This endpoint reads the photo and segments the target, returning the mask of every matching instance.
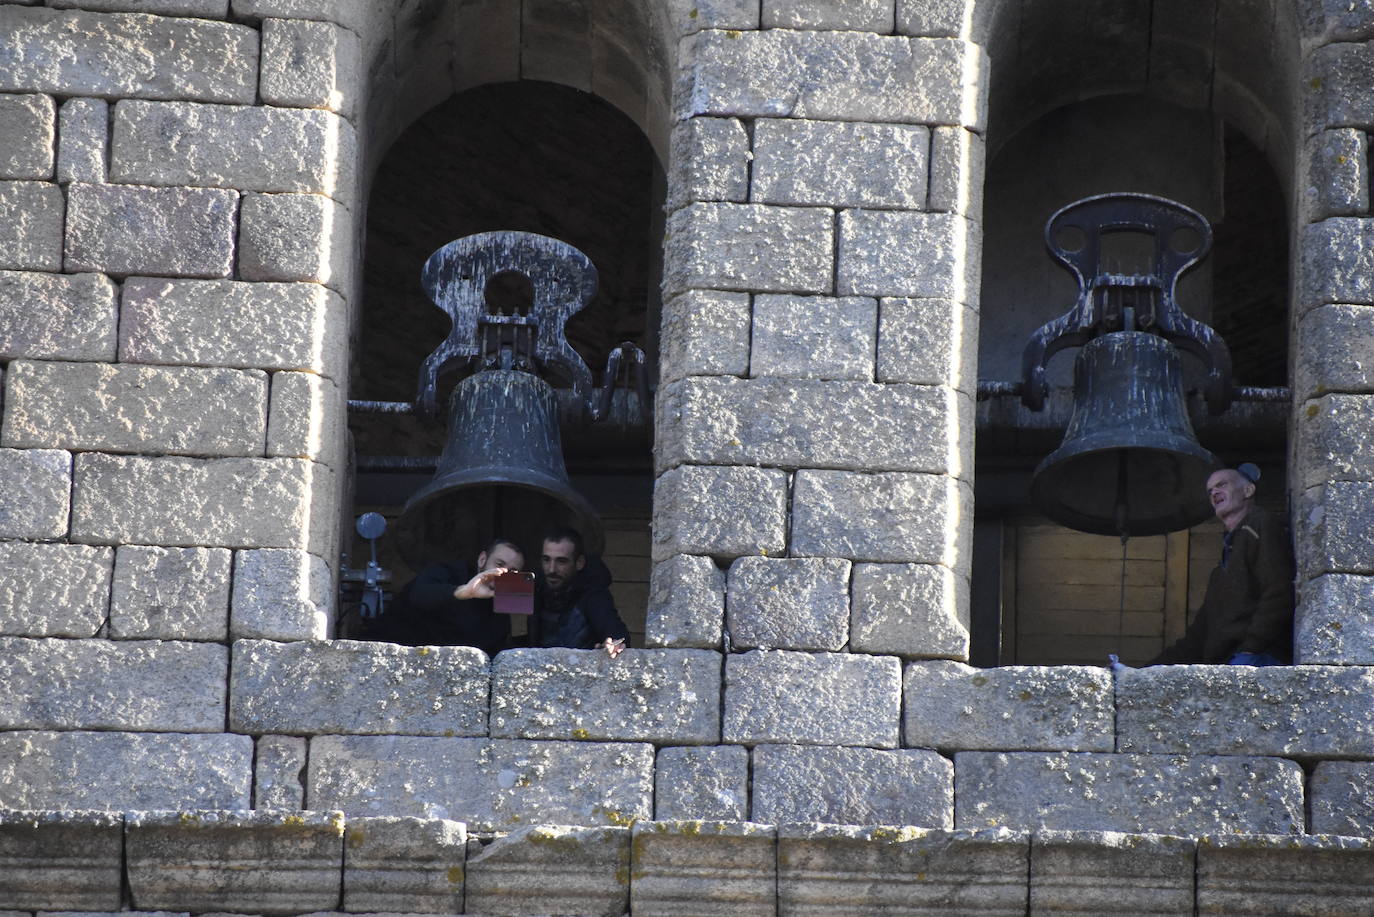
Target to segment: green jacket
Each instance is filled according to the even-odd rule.
[[[1294,596],[1293,589],[1294,565],[1291,543],[1284,524],[1257,506],[1253,506],[1231,536],[1231,546],[1227,563],[1213,568],[1202,604],[1183,637],[1156,657],[1151,664],[1190,663],[1225,663],[1238,652],[1268,653],[1286,662],[1292,660]]]

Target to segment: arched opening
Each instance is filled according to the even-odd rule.
[[[980,329],[979,380],[1020,381],[1022,350],[1032,332],[1074,305],[1076,282],[1046,252],[1042,232],[1055,210],[1089,195],[1123,191],[1147,193],[1177,201],[1206,216],[1214,231],[1213,254],[1180,282],[1177,302],[1189,316],[1210,325],[1230,346],[1236,385],[1268,388],[1263,401],[1241,400],[1220,416],[1209,416],[1201,398],[1202,366],[1184,355],[1184,386],[1197,439],[1224,463],[1257,462],[1265,472],[1258,499],[1285,511],[1288,401],[1279,387],[1288,386],[1288,252],[1297,123],[1290,78],[1297,70],[1296,26],[1285,2],[1274,3],[1257,16],[1253,7],[1219,0],[1166,11],[1154,3],[1121,4],[1103,21],[1073,20],[1060,4],[1004,4],[991,18],[987,37],[994,70],[990,99]],[[1178,533],[1128,540],[1071,531],[1038,515],[1029,502],[1031,472],[1061,442],[1073,401],[1074,347],[1049,363],[1050,400],[1043,412],[1028,411],[1014,395],[984,398],[978,408],[972,660],[979,665],[1102,663],[1109,652],[1138,665],[1181,634],[1220,552],[1219,525],[1213,521]],[[1139,256],[1124,233],[1102,248],[1107,269],[1132,274]]]
[[[506,9],[421,3],[394,9],[394,45],[377,41],[365,126],[367,186],[359,301],[354,311],[349,397],[354,470],[344,523],[367,511],[396,520],[409,497],[431,480],[446,437],[445,423],[426,422],[399,406],[416,398],[418,369],[449,332],[449,318],[429,300],[420,283],[420,270],[431,253],[453,240],[478,233],[508,230],[549,236],[581,250],[596,267],[599,290],[586,308],[566,323],[566,337],[591,370],[593,386],[601,386],[609,352],[626,340],[645,350],[650,373],[655,372],[664,172],[658,152],[667,133],[665,65],[648,10],[575,9],[558,19],[540,4],[516,4]],[[605,560],[613,577],[612,593],[636,644],[642,635],[648,576],[652,480],[652,431],[627,388],[618,389],[607,421],[588,423],[562,378],[548,378],[558,398],[563,454],[573,488],[591,503],[605,524]],[[527,315],[533,296],[530,278],[508,271],[492,278],[485,291],[487,304],[498,314]],[[415,574],[414,561],[391,534],[380,539],[380,565],[390,571],[393,594]],[[370,554],[367,542],[352,537],[351,568],[358,569]],[[345,607],[340,636],[364,634],[356,614]],[[539,544],[524,546],[527,570],[538,568]],[[483,48],[470,47],[477,28],[484,35]],[[360,401],[392,406],[390,411],[360,407]],[[440,383],[442,406],[452,381]],[[525,619],[513,616],[517,640]]]

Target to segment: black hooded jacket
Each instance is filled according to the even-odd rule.
[[[587,555],[584,567],[572,576],[562,594],[551,595],[543,585],[537,591],[536,611],[532,621],[533,645],[549,647],[593,648],[608,638],[624,639],[628,637],[628,630],[617,612],[609,587],[612,581],[610,571],[599,557]]]

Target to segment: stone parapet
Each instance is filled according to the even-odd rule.
[[[16,447],[207,456],[248,456],[264,454],[267,429],[268,381],[265,372],[195,367],[163,367],[99,363],[38,362],[24,360],[11,363],[7,374],[3,429],[0,444]]]
[[[617,915],[626,913],[629,902],[631,861],[630,828],[620,827],[581,828],[561,826],[524,827],[497,839],[469,857],[467,864],[466,913],[492,915],[555,914]]]
[[[1374,910],[1374,840],[1332,836],[1292,838],[1265,836],[1202,837],[1197,849],[1196,913],[1208,917],[1241,914],[1272,917],[1327,911],[1348,914],[1363,914]]]
[[[1310,814],[1309,831],[1314,834],[1328,834],[1358,837],[1374,837],[1374,800],[1368,789],[1374,779],[1374,763],[1362,761],[1321,761],[1311,771],[1308,788],[1308,799]]]
[[[1114,722],[1113,687],[1110,672],[1104,668],[1081,666],[1014,666],[980,669],[952,661],[909,662],[904,675],[904,745],[945,749],[1029,750],[1110,752],[1114,750]]]
[[[71,360],[114,361],[116,352],[118,319],[117,288],[107,277],[96,273],[57,275],[38,272],[0,271],[0,359]]]
[[[0,811],[0,900],[4,907],[36,911],[119,912],[122,902],[124,817],[117,813],[89,811]]]
[[[464,824],[448,820],[399,817],[358,817],[347,819],[343,852],[343,909],[353,913],[425,913],[454,914],[463,912],[467,834]]]
[[[0,638],[0,683],[12,686],[0,698],[0,729],[114,730],[197,733],[223,731],[229,656],[225,647],[215,644],[162,641],[129,641],[4,638]]]
[[[110,604],[110,581],[115,558],[112,549],[77,545],[0,541],[0,630],[0,634],[34,637],[94,637],[105,622]]]
[[[304,808],[304,776],[307,762],[308,740],[299,736],[261,736],[255,743],[253,800],[255,809],[299,810]]]
[[[259,36],[254,28],[222,22],[135,14],[65,11],[6,4],[0,8],[0,59],[8,61],[0,80],[0,91],[40,91],[65,96],[84,95],[106,97],[132,96],[150,99],[192,99],[209,102],[252,103],[256,97]],[[139,9],[149,9],[159,4],[140,3]]]
[[[1362,667],[1286,666],[1159,666],[1122,671],[1117,677],[1117,749],[1133,753],[1211,755],[1269,755],[1308,758],[1374,756],[1374,712],[1365,701],[1374,693],[1374,672]]]
[[[926,913],[946,915],[996,915],[1000,917],[1022,917],[1026,912],[1026,881],[1031,846],[1027,834],[998,829],[979,831],[930,830],[910,827],[847,827],[809,824],[778,828],[778,903],[782,913],[802,915],[862,915],[878,913]]]
[[[1088,830],[1191,835],[1256,831],[1289,835],[1303,831],[1303,770],[1294,762],[1273,758],[1230,756],[1020,752],[1016,753],[962,752],[955,754],[956,793],[955,826],[963,829],[1007,826],[1028,830]]]
[[[952,828],[954,807],[954,769],[950,761],[931,751],[809,747],[790,745],[759,745],[753,752],[753,796],[750,815],[752,821],[781,825],[800,821],[853,825],[911,825],[932,828]]]
[[[492,738],[565,739],[693,744],[711,744],[720,741],[720,654],[715,651],[682,649],[627,649],[614,660],[601,650],[547,649],[532,648],[503,651],[491,663],[491,734]]]
[[[656,757],[654,815],[657,820],[745,821],[748,812],[750,771],[748,750],[742,745],[702,747],[672,747],[659,749]]]
[[[229,729],[247,733],[486,736],[489,672],[486,654],[472,647],[406,647],[376,642],[235,640],[229,689]]]
[[[1122,917],[1189,913],[1194,906],[1195,840],[1175,836],[1090,832],[1039,831],[1033,836],[1030,854],[1030,911],[1035,914],[1118,915]]]
[[[224,734],[165,734],[114,732],[48,732],[18,731],[0,733],[0,807],[19,809],[106,809],[127,811],[165,809],[248,809],[250,802],[254,742],[250,737]]]
[[[652,816],[654,750],[649,744],[506,740],[468,738],[389,736],[324,736],[310,739],[307,804],[313,809],[340,809],[351,815],[408,815],[464,821],[473,831],[500,831],[531,824],[623,825]]]
[[[343,817],[335,812],[259,813],[235,811],[199,811],[195,812],[131,813],[126,818],[127,873],[131,898],[141,908],[200,912],[242,910],[264,914],[305,912],[338,907],[343,866]]]
[[[723,732],[725,742],[752,745],[763,743],[789,743],[813,745],[855,745],[891,748],[898,745],[901,701],[900,664],[895,657],[757,650],[726,657]]]
[[[777,913],[776,828],[744,822],[648,821],[636,823],[632,828],[631,884],[630,895],[631,911],[659,915],[701,915],[707,917],[771,917]]]

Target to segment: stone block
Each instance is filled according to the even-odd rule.
[[[105,622],[109,602],[111,571],[115,554],[111,549],[64,544],[39,544],[15,541],[0,541],[0,632],[7,635],[81,637],[93,637]]]
[[[230,633],[233,638],[256,638],[287,641],[328,639],[335,619],[333,583],[328,564],[320,557],[301,550],[281,549],[261,549],[237,552],[230,614]]]
[[[703,201],[722,201],[743,202],[748,199],[750,148],[749,137],[742,123],[738,119],[698,117],[681,121],[674,126],[670,139],[672,176],[669,181],[669,198],[665,206],[672,210],[691,203]]]
[[[865,382],[832,382],[773,378],[693,377],[660,389],[659,416],[672,419],[657,432],[657,461],[661,470],[676,465],[744,465],[924,472],[932,474],[960,473],[971,450],[973,399],[947,388]],[[837,435],[837,431],[864,431],[864,435]]]
[[[749,793],[749,752],[742,746],[722,746],[707,747],[678,747],[660,748],[656,758],[654,816],[660,820],[696,820],[734,822],[744,821],[747,816]]]
[[[782,552],[786,546],[786,528],[788,475],[781,470],[744,467],[681,466],[661,474],[656,483],[654,500],[653,559],[660,562],[680,553],[732,557],[753,554]]]
[[[464,821],[472,831],[509,831],[515,826],[537,824],[623,825],[652,816],[653,747],[649,744],[527,741],[468,738],[392,736],[324,736],[311,739],[307,784],[312,808],[340,808],[350,815],[408,815]]]
[[[1374,527],[1371,523],[1371,510],[1374,506],[1374,482],[1334,482],[1321,487],[1314,487],[1298,495],[1295,523],[1299,581],[1329,572],[1365,573],[1374,572]]]
[[[369,913],[431,913],[454,914],[463,912],[464,880],[467,834],[463,823],[439,819],[422,819],[407,817],[349,818],[345,833],[343,877],[343,906],[346,911]]]
[[[968,0],[896,0],[896,29],[899,34],[939,37],[958,37],[964,34],[964,22]]]
[[[968,659],[970,636],[969,621],[968,580],[946,567],[929,564],[855,564],[852,577],[852,603],[849,642],[851,651],[890,654],[908,658],[948,658],[963,661]]]
[[[1309,833],[1358,837],[1374,837],[1374,796],[1368,791],[1374,776],[1374,763],[1357,761],[1322,761],[1317,763],[1311,774],[1308,790],[1310,813]]]
[[[834,224],[832,211],[821,208],[804,208],[732,203],[695,203],[673,212],[668,219],[665,246],[665,293],[670,295],[696,288],[769,292],[829,293],[833,288]]]
[[[1374,51],[1367,43],[1337,42],[1314,48],[1304,61],[1303,113],[1308,136],[1325,128],[1344,127],[1364,128],[1374,121]]]
[[[126,11],[171,16],[183,16],[210,19],[222,19],[226,17],[229,5],[228,0],[52,0],[47,5],[55,9],[78,8],[95,11],[112,12]]]
[[[376,10],[370,0],[232,0],[233,15],[250,19],[277,18],[314,20],[332,22],[359,33],[371,24],[371,16]]]
[[[614,660],[601,651],[528,648],[503,651],[491,663],[491,734],[494,738],[606,740],[708,745],[720,740],[720,653],[687,649],[629,649]]]
[[[524,827],[495,840],[467,861],[466,909],[470,913],[490,915],[563,914],[622,916],[628,910],[630,886],[630,829],[623,827],[582,828],[561,826]]]
[[[47,180],[53,178],[56,110],[51,96],[36,94],[0,95],[0,179],[14,179]]]
[[[1302,757],[1374,757],[1374,712],[1363,701],[1374,692],[1374,671],[1359,667],[1290,666],[1158,666],[1122,671],[1115,682],[1117,747],[1122,752],[1259,755]]]
[[[725,576],[710,558],[687,555],[677,555],[652,566],[645,635],[646,645],[653,647],[690,647],[715,649],[721,646],[724,611]]]
[[[969,525],[963,523],[972,517],[972,496],[970,487],[945,475],[896,472],[867,474],[843,471],[798,471],[794,485],[792,533],[792,553],[804,556],[839,556],[858,561],[930,563],[950,566],[957,574],[967,570]]]
[[[744,822],[640,821],[633,825],[630,912],[676,917],[691,915],[717,915],[735,917],[771,917],[776,914],[777,873],[776,860],[776,828]]]
[[[1188,913],[1194,904],[1194,865],[1196,842],[1188,838],[1108,832],[1037,831],[1030,850],[1030,910],[1036,914],[1114,914],[1123,917]]]
[[[0,683],[25,686],[0,698],[0,727],[7,729],[99,729],[174,732],[218,732],[224,729],[228,654],[225,648],[216,644],[152,641],[123,642],[0,637]]]
[[[749,374],[754,377],[769,376],[804,379],[873,381],[874,376],[874,354],[877,335],[877,304],[875,300],[861,297],[809,297],[764,294],[755,297],[753,319]]]
[[[39,91],[63,96],[136,97],[148,99],[195,99],[208,102],[254,103],[257,85],[259,40],[256,29],[241,25],[195,19],[46,9],[8,5],[0,7],[0,59],[7,62],[0,80],[0,91]],[[157,4],[139,3],[140,10]]]
[[[67,536],[72,484],[72,456],[67,451],[0,449],[0,493],[25,494],[24,500],[7,500],[0,502],[0,538],[54,539]]]
[[[215,548],[173,548],[125,545],[116,549],[110,609],[110,636],[119,639],[179,639],[224,641],[228,633],[231,551]]]
[[[904,744],[915,746],[948,749],[1087,751],[1113,752],[1114,748],[1113,684],[1110,669],[1086,666],[1011,666],[981,670],[951,660],[909,663],[904,674]]]
[[[867,748],[823,748],[792,745],[760,745],[753,753],[753,794],[751,820],[775,824],[807,822],[859,825],[908,825],[941,828],[953,828],[954,794],[954,767],[948,759],[928,750],[883,750]]]
[[[730,568],[727,592],[727,625],[733,646],[739,648],[840,650],[848,641],[850,563],[840,558],[773,558],[752,556],[735,559]]]
[[[309,284],[185,281],[133,278],[124,283],[120,331],[120,360],[127,362],[211,365],[282,370],[304,370],[338,379],[346,367],[346,305],[340,296],[321,286]]]
[[[355,258],[351,211],[323,194],[285,193],[250,193],[244,196],[241,206],[238,263],[239,277],[253,281],[287,281],[319,283],[343,293],[353,277]]]
[[[1340,574],[1324,574],[1303,584],[1295,622],[1295,663],[1311,665],[1374,665],[1374,577]]]
[[[308,744],[306,738],[278,735],[263,735],[256,743],[254,770],[254,809],[300,810],[304,808],[304,776],[307,764]]]
[[[2,445],[11,447],[58,448],[81,451],[156,453],[210,456],[262,455],[267,429],[268,381],[265,372],[219,368],[164,367],[82,362],[45,362],[15,361],[8,367]]]
[[[58,275],[33,272],[0,271],[0,359],[9,360],[17,358],[91,360],[113,361],[116,353],[118,319],[117,288],[108,278],[97,274]]]
[[[1295,459],[1299,474],[1295,485],[1304,489],[1332,481],[1367,481],[1374,477],[1374,425],[1370,422],[1374,413],[1374,395],[1332,393],[1309,401],[1300,408],[1296,429],[1298,441]]]
[[[1301,259],[1299,271],[1297,308],[1301,317],[1308,310],[1327,304],[1346,304],[1367,305],[1374,304],[1374,219],[1349,217],[1334,217],[1302,228],[1300,241]]]
[[[891,33],[894,26],[894,0],[797,0],[763,0],[761,22],[763,28],[870,31],[881,33]]]
[[[1304,197],[1308,220],[1321,220],[1334,216],[1355,216],[1368,213],[1370,204],[1368,146],[1366,134],[1361,130],[1343,128],[1320,132],[1307,140],[1303,160],[1305,180]]]
[[[265,19],[262,24],[262,59],[259,91],[263,102],[272,105],[302,108],[323,108],[351,117],[356,104],[358,76],[362,72],[361,43],[357,33],[330,23],[293,19]]]
[[[705,31],[684,41],[684,58],[690,63],[677,96],[678,119],[699,115],[802,118],[819,120],[962,125],[981,131],[987,81],[977,77],[987,71],[987,57],[978,45],[953,40],[883,36],[861,32],[803,32],[773,30],[741,33]]]
[[[667,301],[664,305],[661,331],[660,382],[664,384],[689,376],[706,375],[745,375],[749,368],[751,324],[750,298],[748,294],[713,291],[689,291]]]
[[[1374,364],[1363,357],[1374,348],[1374,310],[1367,306],[1335,304],[1317,307],[1308,312],[1299,320],[1294,371],[1294,398],[1298,401],[1323,394],[1330,390],[1350,392],[1374,392]]]
[[[977,226],[958,214],[891,211],[853,210],[840,213],[836,291],[841,295],[940,298],[977,305],[981,262],[981,232]]]
[[[65,203],[61,189],[57,184],[34,181],[0,181],[0,211],[8,215],[0,225],[0,269],[48,271],[62,270],[62,238]],[[1,17],[5,8],[0,8]]]
[[[237,192],[211,188],[159,188],[134,185],[107,185],[72,182],[69,187],[64,261],[68,271],[98,271],[118,275],[145,273],[195,277],[227,277],[233,268],[235,218],[238,200]]]
[[[246,733],[342,734],[485,735],[487,730],[488,672],[487,657],[472,647],[403,647],[394,644],[340,640],[280,643],[271,640],[235,640],[230,680],[229,729]]]
[[[877,381],[887,383],[901,382],[950,386],[969,395],[976,394],[977,374],[977,342],[978,314],[969,307],[949,299],[886,298],[880,300],[877,345]]]
[[[961,828],[1009,827],[1020,830],[1075,830],[1184,835],[1250,832],[1288,835],[1303,832],[1303,771],[1295,762],[1271,758],[1233,756],[1015,752],[1007,753],[970,751],[955,754],[956,793],[955,824]]]
[[[759,27],[759,3],[752,0],[706,0],[702,2],[695,0],[668,0],[667,6],[678,35],[688,35],[704,29],[755,29]]]
[[[343,424],[346,404],[339,387],[330,379],[312,373],[294,372],[277,372],[272,375],[270,404],[267,427],[267,455],[314,459],[341,471],[343,463],[340,453],[344,440]]]
[[[123,100],[115,105],[111,148],[110,181],[155,186],[182,185],[270,192],[316,192],[346,202],[352,193],[355,144],[352,126],[338,115],[327,111],[248,106],[205,105],[196,103]]]
[[[48,809],[165,810],[230,808],[247,809],[250,804],[253,746],[251,737],[222,734],[199,735],[114,732],[0,732],[0,807],[19,809]]]
[[[787,743],[813,745],[864,745],[888,748],[898,746],[901,699],[901,674],[899,661],[893,657],[778,651],[752,651],[726,657],[723,733],[725,742],[752,745],[762,743]]]
[[[1026,914],[1026,879],[1030,847],[1027,835],[1003,830],[971,831],[934,830],[910,827],[850,827],[808,824],[780,827],[778,845],[778,895],[780,910],[787,914],[816,915],[893,913],[1019,917]]]
[[[931,142],[931,162],[928,199],[926,209],[938,212],[955,212],[977,222],[982,217],[985,168],[985,141],[981,135],[963,127],[937,127],[932,129]]]
[[[1374,911],[1374,841],[1342,837],[1278,837],[1236,836],[1201,838],[1197,848],[1196,913],[1202,917],[1244,914],[1256,917],[1286,917],[1290,915],[1361,914]]]
[[[0,811],[0,900],[8,907],[23,908],[29,911],[65,909],[81,912],[120,911],[123,864],[123,816],[117,813],[51,810],[43,811]]]
[[[313,487],[330,488],[333,480],[320,465],[294,459],[196,459],[173,457],[115,456],[83,452],[76,464],[72,540],[90,544],[159,544],[172,546],[287,547],[304,544],[314,536],[310,526],[325,523],[311,516],[310,502]]]
[[[71,98],[62,103],[59,113],[56,177],[59,183],[77,182],[102,183],[106,181],[108,168],[107,157],[109,127],[107,102],[103,99]]]
[[[196,912],[228,910],[262,913],[297,913],[337,907],[343,863],[343,817],[337,812],[262,813],[226,811],[131,813],[126,817],[127,874],[132,901],[139,909],[182,908]]]
[[[766,119],[756,122],[750,200],[760,203],[807,206],[890,208],[922,211],[926,206],[930,132],[928,127],[917,125],[783,119]],[[845,10],[860,5],[845,3]]]

